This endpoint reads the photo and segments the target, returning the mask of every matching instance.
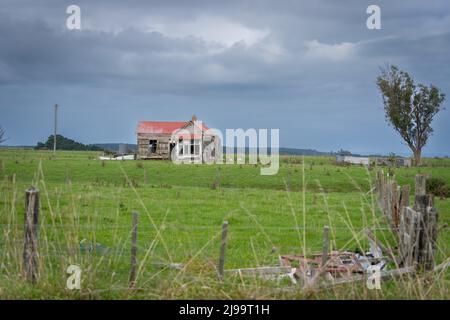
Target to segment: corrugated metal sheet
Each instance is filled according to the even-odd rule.
[[[359,157],[343,155],[337,155],[336,157],[336,161],[340,162],[344,162],[352,164],[358,164],[369,165],[369,158],[367,157]]]
[[[137,133],[155,133],[172,134],[175,130],[179,130],[180,129],[188,123],[186,122],[167,122],[147,121],[142,121],[138,123]]]

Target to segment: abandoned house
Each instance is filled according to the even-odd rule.
[[[200,163],[212,160],[216,155],[221,147],[219,137],[210,132],[209,128],[194,116],[190,121],[165,122],[157,121],[143,121],[139,122],[137,130],[137,142],[138,148],[137,153],[137,159],[169,159],[176,160]],[[205,159],[204,151],[207,146],[212,151],[207,155],[209,159]]]

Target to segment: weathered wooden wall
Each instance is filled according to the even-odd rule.
[[[436,246],[438,234],[438,214],[434,206],[433,196],[426,194],[426,182],[427,176],[423,174],[416,175],[414,188],[415,194],[414,205],[411,207],[409,203],[410,191],[410,187],[406,185],[402,187],[399,187],[394,177],[386,177],[382,171],[377,173],[376,187],[378,195],[378,200],[381,211],[390,224],[392,230],[397,237],[399,252],[398,264],[406,267],[415,266],[427,270],[433,269],[435,262]]]
[[[137,137],[138,151],[138,159],[170,159],[170,144],[169,142],[171,135],[167,134],[146,134],[138,133]],[[158,140],[157,146],[156,153],[149,153],[149,144],[150,140]]]

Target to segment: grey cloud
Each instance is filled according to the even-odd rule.
[[[312,147],[327,150],[343,147],[366,152],[381,150],[407,152],[392,130],[386,127],[380,108],[381,101],[374,84],[379,65],[390,62],[408,70],[424,83],[432,82],[449,92],[450,35],[447,28],[450,24],[450,10],[445,1],[424,2],[420,1],[379,1],[382,11],[382,31],[368,31],[365,25],[367,1],[178,1],[134,1],[130,3],[105,1],[75,1],[82,9],[83,31],[65,30],[66,1],[46,1],[4,0],[0,7],[0,123],[5,122],[13,143],[28,144],[49,133],[45,119],[45,126],[23,131],[25,124],[19,120],[25,109],[32,117],[49,117],[46,110],[55,102],[61,102],[69,116],[64,125],[67,135],[89,142],[119,140],[133,141],[134,122],[144,118],[167,119],[183,119],[196,112],[213,126],[224,128],[231,125],[245,127],[255,126],[280,127],[283,146]],[[447,112],[441,115],[430,152],[449,153],[445,144],[450,132],[443,124],[450,119]],[[238,40],[245,36],[263,35],[251,43]],[[113,135],[108,129],[112,124],[124,123]],[[237,37],[232,46],[224,42],[224,37]],[[81,132],[77,130],[79,121],[86,124]],[[379,132],[380,138],[373,138],[371,132]],[[226,29],[235,25],[235,31]]]

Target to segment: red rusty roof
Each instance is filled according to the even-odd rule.
[[[173,122],[151,121],[140,121],[137,129],[137,133],[154,133],[171,134],[176,131],[188,125],[189,125],[190,121],[180,122]],[[202,124],[203,132],[209,129],[205,124]]]
[[[142,121],[138,123],[137,133],[160,133],[171,134],[176,130],[180,129],[188,123],[184,122],[169,122],[149,121]]]

